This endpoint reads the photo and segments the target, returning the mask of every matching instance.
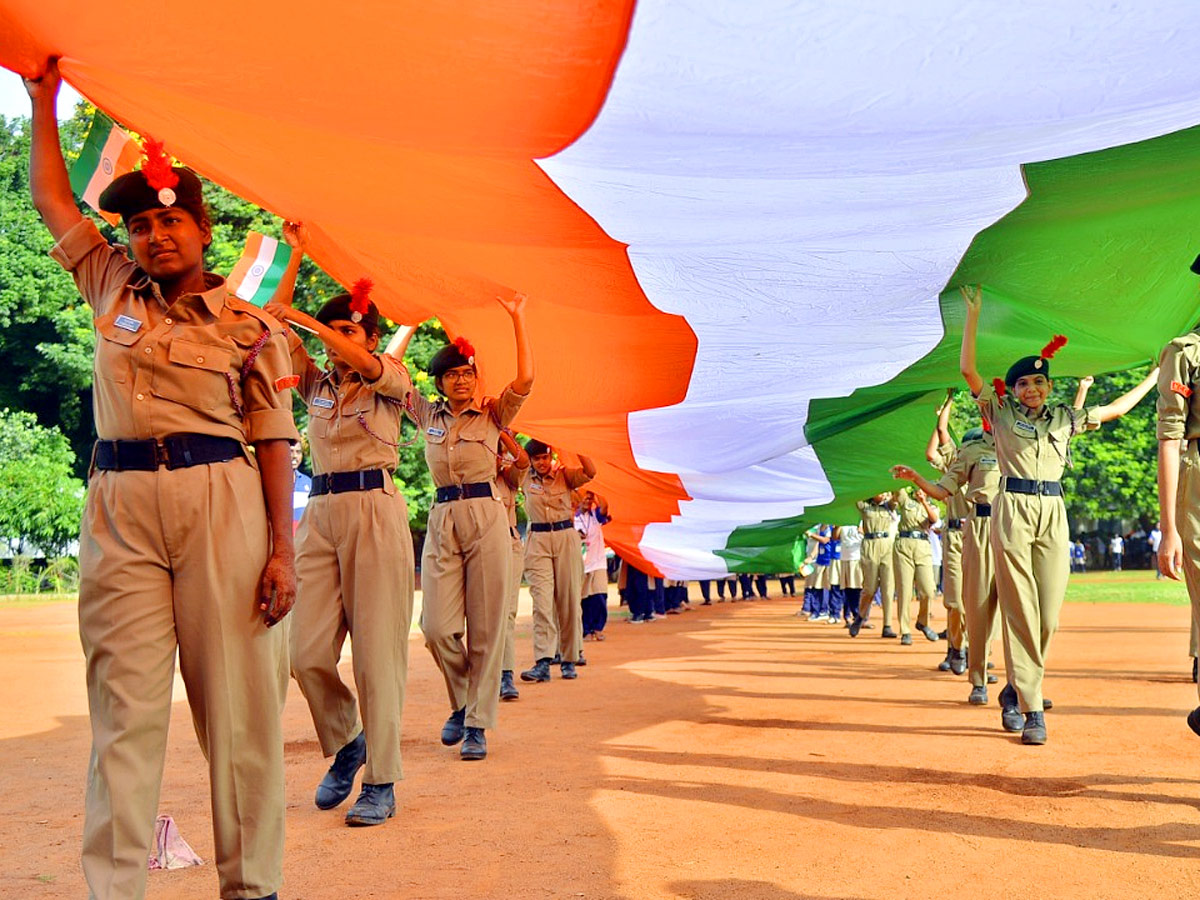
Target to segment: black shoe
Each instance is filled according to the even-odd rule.
[[[995,665],[994,662],[990,661],[986,664],[986,669],[990,670],[994,669]]]
[[[382,824],[389,818],[395,815],[395,802],[393,784],[364,784],[358,798],[346,815],[346,824],[353,826],[369,826]]]
[[[849,635],[852,637],[857,637],[863,625],[863,621],[861,618],[857,618],[849,625]]]
[[[520,694],[514,683],[513,672],[505,669],[502,673],[499,695],[500,699],[506,701],[510,701],[519,699]]]
[[[939,640],[939,634],[935,632],[927,625],[917,624],[917,630],[921,631],[928,641],[933,642]]]
[[[1005,687],[1001,690],[998,701],[1002,709],[1002,728],[1011,733],[1022,732],[1024,725],[1024,717],[1020,711],[1018,704],[1018,697],[1011,683],[1006,683]]]
[[[884,626],[881,633],[881,638],[896,638],[897,636],[896,632],[889,626]]]
[[[520,677],[523,682],[547,682],[551,680],[550,666],[551,662],[549,658],[538,660],[532,669],[521,672]]]
[[[939,671],[946,672],[951,670],[951,658],[952,650],[948,648],[945,658],[938,664],[937,669]]]
[[[948,630],[944,630],[937,633],[937,639],[944,640],[948,640]]]
[[[1022,743],[1029,745],[1042,745],[1046,743],[1047,735],[1043,711],[1033,711],[1025,714],[1022,732]]]
[[[1192,674],[1191,678],[1193,683],[1200,683],[1200,658],[1192,658]]]
[[[1053,709],[1054,705],[1052,701],[1047,698],[1043,698],[1043,711],[1049,711]]]
[[[911,634],[903,634],[900,638],[900,644],[907,646],[912,645],[913,642]]]
[[[487,755],[487,749],[484,729],[476,727],[466,727],[465,736],[460,753],[461,759],[468,761],[484,760]]]
[[[555,666],[560,666],[562,663],[561,653],[556,653],[554,657],[551,659],[549,664]]]
[[[585,658],[583,651],[580,651],[577,661],[575,663],[576,666],[581,667],[585,666],[588,664]]]
[[[1192,710],[1187,716],[1187,723],[1194,733],[1200,736],[1200,707]]]
[[[973,686],[968,699],[968,704],[986,706],[988,702],[988,694],[986,686]]]
[[[347,799],[352,791],[356,773],[366,762],[366,744],[364,731],[358,735],[337,752],[334,761],[318,786],[315,797],[315,805],[322,810],[333,809]]]
[[[453,712],[444,724],[441,734],[441,742],[446,746],[452,746],[458,744],[463,738],[465,711],[465,707]]]
[[[576,663],[566,662],[561,663],[561,677],[565,680],[572,680],[577,678]]]
[[[966,654],[960,650],[952,650],[950,657],[950,670],[955,675],[963,675],[967,669],[967,663]]]
[[[986,677],[987,682],[989,685],[998,683],[998,677],[994,675],[989,673]]]
[[[278,893],[271,893],[273,894],[263,897],[259,898],[255,898],[255,900],[278,900]]]

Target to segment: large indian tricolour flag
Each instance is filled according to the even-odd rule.
[[[380,310],[392,321],[414,323],[433,315],[475,345],[486,389],[497,392],[514,371],[513,329],[494,297],[516,289],[526,294],[538,379],[515,424],[522,431],[600,461],[596,487],[611,500],[606,539],[624,555],[677,578],[794,568],[801,529],[811,521],[852,522],[856,499],[890,487],[889,464],[920,461],[939,393],[959,382],[960,283],[984,285],[979,362],[990,378],[1058,332],[1071,338],[1054,363],[1057,374],[1099,373],[1140,364],[1196,320],[1199,290],[1187,267],[1200,249],[1200,5],[1191,0],[1030,0],[1011,4],[982,0],[461,0],[367,0],[320,17],[298,16],[285,0],[259,0],[250,16],[238,0],[178,0],[132,29],[106,5],[56,0],[0,0],[0,63],[30,73],[48,53],[62,54],[64,76],[110,115],[166,140],[169,150],[221,185],[308,227],[312,257],[342,284],[371,276]],[[364,90],[344,89],[347,70]]]

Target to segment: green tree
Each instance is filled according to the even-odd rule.
[[[41,426],[31,412],[0,410],[0,536],[14,554],[27,553],[36,548],[49,556],[61,556],[78,534],[85,490],[83,482],[72,474],[75,456],[66,437],[57,429]]]

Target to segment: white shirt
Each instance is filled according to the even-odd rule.
[[[1162,534],[1158,528],[1154,528],[1149,535],[1149,543],[1153,551],[1157,553],[1161,544]]]
[[[1112,553],[1123,553],[1123,538],[1119,535],[1115,535],[1111,540],[1110,545],[1110,549]]]
[[[942,539],[940,533],[934,530],[941,527],[941,519],[930,526],[929,534],[932,556],[932,563],[935,568],[941,566],[943,553],[942,548]]]
[[[863,541],[862,532],[857,525],[843,525],[840,532],[841,548],[841,558],[845,561],[859,561],[861,557],[861,545]]]
[[[605,546],[602,528],[595,514],[591,511],[576,513],[574,521],[576,529],[582,534],[584,543],[584,564],[585,574],[589,572],[606,569]]]

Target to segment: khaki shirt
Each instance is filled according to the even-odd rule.
[[[894,495],[897,511],[899,515],[898,531],[924,531],[929,527],[930,523],[928,514],[922,504],[911,496],[907,491],[900,491]]]
[[[951,486],[938,482],[942,486],[952,494],[946,501],[947,518],[959,520],[965,519],[971,511],[971,506],[967,499],[965,491],[959,485]],[[949,471],[954,464],[960,451],[951,441],[940,445],[934,454],[934,458],[931,462],[934,468],[943,473]]]
[[[205,272],[206,291],[184,295],[168,306],[155,282],[121,251],[107,243],[90,220],[85,219],[68,230],[49,254],[73,276],[79,292],[92,309],[96,334],[93,400],[96,433],[103,440],[154,439],[188,433],[231,438],[246,443],[276,439],[299,440],[291,410],[291,368],[283,327],[267,313],[227,293],[224,278]]]
[[[985,384],[976,400],[981,412],[991,423],[1001,475],[1043,481],[1059,481],[1069,461],[1069,441],[1079,433],[1100,427],[1099,408],[1095,406],[1077,410],[1065,405],[1045,406],[1035,417],[1026,415],[1011,394],[1002,399],[997,397],[991,384]]]
[[[1200,394],[1197,390],[1197,373],[1200,369],[1200,334],[1192,332],[1172,340],[1162,351],[1158,384],[1157,417],[1157,436],[1158,440],[1195,439],[1200,438]]]
[[[895,521],[890,501],[883,504],[877,504],[872,501],[861,501],[857,504],[862,520],[862,529],[864,533],[883,533],[894,535],[895,531],[894,525]]]
[[[555,463],[547,476],[543,477],[531,466],[525,475],[522,484],[526,513],[532,523],[549,523],[574,519],[571,491],[591,481],[591,477],[578,468],[562,466]]]
[[[991,504],[1000,487],[1000,471],[994,441],[989,433],[983,439],[962,445],[959,449],[955,461],[937,484],[952,493],[962,490],[972,512],[975,504]]]
[[[472,483],[495,482],[497,450],[501,427],[510,424],[527,398],[507,387],[496,401],[487,400],[481,405],[473,404],[455,416],[444,397],[432,402],[410,387],[409,392],[410,416],[422,432],[425,442],[425,458],[435,487]],[[490,405],[499,421],[499,426],[491,414],[483,410]]]
[[[300,381],[296,389],[307,405],[309,420],[308,432],[314,474],[375,469],[394,470],[397,464],[397,446],[409,383],[398,362],[390,357],[379,357],[383,372],[375,382],[369,384],[357,372],[351,371],[341,379],[334,368],[323,370],[317,367],[308,356],[299,337],[293,333],[289,339],[293,368]]]

